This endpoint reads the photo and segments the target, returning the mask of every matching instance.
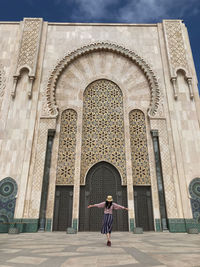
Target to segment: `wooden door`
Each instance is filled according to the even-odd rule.
[[[135,213],[136,227],[142,227],[144,231],[150,231],[154,230],[153,217],[152,201],[151,194],[151,187],[149,186],[134,186],[134,201]]]
[[[81,186],[80,199],[79,227],[79,231],[100,231],[102,226],[103,214],[103,209],[95,208],[87,209],[88,204],[94,204],[99,203],[105,201],[107,195],[112,195],[114,202],[115,202],[121,205],[127,206],[127,196],[126,187],[121,186],[121,180],[120,175],[116,168],[110,164],[106,162],[100,162],[92,167],[88,173],[85,186]],[[113,231],[128,231],[128,217],[127,212],[122,210],[118,210],[113,212]]]
[[[72,212],[73,192],[73,187],[71,186],[58,186],[56,187],[55,200],[54,213],[53,230],[56,231],[67,231],[65,230],[69,227],[71,227],[72,221]]]

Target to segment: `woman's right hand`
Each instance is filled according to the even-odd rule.
[[[89,205],[88,208],[91,208],[91,205]]]

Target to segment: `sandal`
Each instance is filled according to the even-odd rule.
[[[107,241],[107,246],[111,246],[111,241]]]

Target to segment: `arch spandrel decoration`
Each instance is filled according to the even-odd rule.
[[[157,78],[155,74],[149,64],[142,58],[133,51],[112,43],[102,42],[98,42],[100,43],[95,43],[84,46],[72,52],[67,55],[61,60],[58,63],[51,73],[47,83],[47,87],[45,93],[44,109],[42,117],[52,117],[54,118],[58,116],[58,107],[56,103],[56,99],[55,94],[57,84],[59,77],[63,71],[72,62],[76,59],[87,54],[97,51],[107,51],[119,54],[129,59],[141,69],[146,77],[147,78],[151,93],[151,98],[150,105],[148,109],[148,113],[149,117],[154,116],[157,112],[159,104],[160,96],[160,91]]]
[[[141,110],[135,109],[136,110],[132,110],[129,114],[130,130],[131,152],[132,162],[133,184],[136,185],[150,185],[151,183],[150,174],[149,161],[147,143],[146,129],[145,120],[145,116],[143,112]]]
[[[108,80],[102,79],[94,82],[89,85],[84,92],[83,113],[82,147],[81,156],[81,184],[84,184],[85,177],[87,172],[94,164],[103,160],[113,164],[117,168],[121,175],[123,184],[127,183],[125,165],[126,167],[125,158],[125,142],[124,131],[123,108],[123,97],[120,88],[114,83]]]
[[[60,138],[59,142],[58,163],[57,167],[56,184],[59,185],[70,185],[74,184],[75,162],[75,152],[76,144],[77,122],[77,112],[71,109],[68,109],[64,111],[63,112],[61,116],[61,121]]]

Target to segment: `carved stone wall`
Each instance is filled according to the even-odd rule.
[[[130,135],[131,147],[132,165],[133,181],[133,185],[150,185],[151,183],[150,172],[149,164],[149,160],[147,144],[146,126],[145,123],[145,116],[143,112],[139,110],[132,110],[129,115],[130,125]]]
[[[87,87],[84,93],[83,116],[82,146],[81,159],[81,184],[84,184],[85,177],[88,170],[96,163],[100,161],[107,161],[113,164],[117,168],[121,175],[123,184],[126,184],[126,172],[125,149],[124,128],[123,105],[122,93],[119,87],[111,81],[105,80],[97,80]]]
[[[75,161],[76,136],[77,130],[77,112],[71,109],[68,109],[62,112],[61,121],[60,137],[59,144],[58,161],[57,170],[56,183],[57,185],[61,185],[74,184]]]

